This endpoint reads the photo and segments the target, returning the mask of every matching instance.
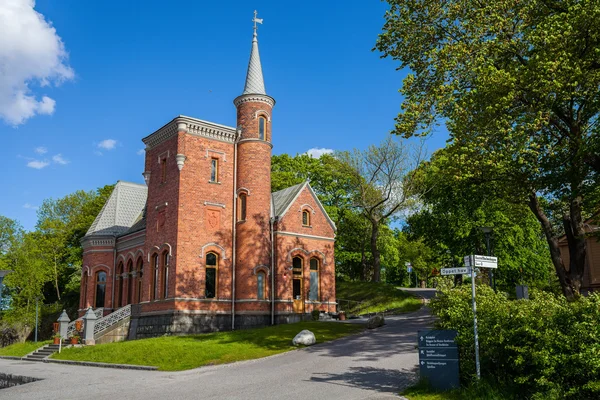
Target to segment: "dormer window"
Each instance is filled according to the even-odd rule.
[[[307,210],[303,210],[302,213],[302,225],[305,226],[310,226],[310,212]]]
[[[266,124],[266,119],[262,116],[258,118],[259,138],[261,140],[265,140]]]

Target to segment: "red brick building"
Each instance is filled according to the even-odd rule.
[[[275,101],[265,90],[255,29],[244,92],[233,101],[237,111],[237,128],[180,115],[143,139],[146,149],[144,176],[147,186],[119,181],[109,199],[82,241],[84,247],[80,310],[103,307],[105,315],[127,304],[133,304],[130,337],[143,337],[171,333],[203,332],[294,321],[301,315],[316,310],[335,311],[334,226],[308,182],[271,194],[272,111]]]

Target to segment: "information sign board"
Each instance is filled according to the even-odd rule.
[[[443,268],[440,270],[442,276],[451,275],[466,274],[470,274],[471,272],[471,268],[469,267],[460,267],[456,268]]]
[[[455,342],[457,331],[451,330],[429,330],[429,331],[418,331],[419,355],[419,362],[421,378],[425,378],[434,388],[441,390],[447,390],[459,387],[459,365],[458,348]]]

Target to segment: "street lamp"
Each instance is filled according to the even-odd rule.
[[[493,231],[493,227],[484,226],[479,229],[484,233],[485,237],[486,243],[487,256],[491,256],[491,250],[490,241],[491,235]],[[488,273],[489,277],[490,283],[494,291],[496,290],[495,285],[493,273],[493,269],[489,269]]]

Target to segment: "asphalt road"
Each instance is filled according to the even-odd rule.
[[[19,386],[0,390],[0,399],[87,399],[200,399],[324,399],[379,399],[396,398],[399,391],[416,380],[418,357],[416,347],[418,330],[431,326],[433,320],[426,307],[414,313],[386,318],[386,325],[381,328],[327,343],[262,359],[217,366],[210,366],[182,372],[165,372],[126,370],[107,368],[84,367],[0,359],[0,372],[35,377],[43,380]],[[416,294],[429,299],[434,295],[434,291],[425,289],[411,289]]]

